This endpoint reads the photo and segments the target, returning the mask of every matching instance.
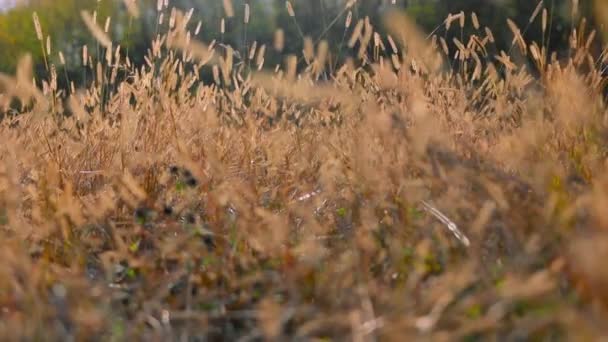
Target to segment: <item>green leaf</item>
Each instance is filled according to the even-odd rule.
[[[132,253],[136,253],[138,250],[140,245],[141,239],[138,240],[134,242],[129,246],[129,249]]]

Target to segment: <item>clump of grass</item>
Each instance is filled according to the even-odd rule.
[[[31,85],[31,60],[24,57],[16,75],[0,75],[3,111],[17,98],[24,105],[16,116],[5,117],[0,124],[0,258],[0,336],[13,339],[112,339],[145,338],[168,339],[395,339],[428,337],[432,339],[545,338],[594,338],[604,333],[607,277],[597,255],[607,254],[607,208],[605,72],[591,48],[598,36],[581,28],[573,33],[569,60],[552,58],[543,43],[525,42],[525,33],[510,21],[516,54],[532,56],[517,64],[510,53],[491,54],[493,40],[490,28],[454,41],[454,52],[440,36],[425,37],[405,15],[392,12],[385,20],[391,36],[381,37],[368,18],[346,27],[355,56],[334,70],[326,42],[309,40],[302,67],[294,56],[273,72],[261,71],[266,45],[253,43],[248,54],[237,54],[231,46],[195,41],[191,32],[191,14],[168,8],[159,1],[159,35],[152,43],[144,65],[134,65],[111,38],[84,13],[85,22],[105,50],[99,55],[86,54],[84,69],[94,78],[78,89],[52,91]],[[466,23],[463,13],[451,15],[442,26],[446,31],[456,19],[461,31]],[[546,11],[539,7],[532,15],[530,24],[542,23],[545,32]],[[214,83],[202,82],[200,74],[206,68],[213,70]],[[133,18],[139,13],[133,2],[125,1]],[[245,68],[244,58],[256,60],[256,68]],[[471,24],[477,30],[484,19],[475,17]],[[228,17],[233,5],[224,0]]]

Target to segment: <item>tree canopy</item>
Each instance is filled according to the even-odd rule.
[[[381,31],[381,17],[384,12],[394,7],[405,9],[427,32],[434,32],[452,42],[451,36],[467,36],[472,27],[469,22],[471,13],[475,11],[480,24],[491,28],[497,41],[497,48],[507,50],[511,44],[513,35],[506,23],[508,17],[519,26],[528,41],[543,41],[541,26],[538,22],[531,24],[529,20],[539,2],[526,0],[506,0],[498,2],[490,2],[483,0],[400,0],[377,0],[357,1],[346,11],[346,0],[328,0],[290,1],[293,12],[287,11],[285,0],[267,0],[261,1],[233,0],[235,12],[232,18],[226,17],[221,1],[172,0],[171,5],[186,10],[193,9],[193,24],[201,22],[202,30],[197,38],[206,41],[216,40],[222,43],[229,44],[242,53],[255,41],[259,44],[272,44],[274,32],[278,29],[283,30],[286,42],[284,52],[274,52],[269,48],[268,65],[280,63],[285,54],[301,54],[305,36],[317,42],[324,38],[329,41],[331,49],[345,54],[342,43],[349,38],[345,26],[347,17],[351,17],[352,27],[357,20],[368,16],[376,29]],[[65,56],[68,72],[78,78],[78,68],[81,64],[82,46],[87,45],[91,53],[99,53],[97,45],[82,23],[79,11],[86,10],[96,14],[96,20],[102,27],[110,16],[110,37],[124,48],[129,48],[130,59],[136,62],[142,62],[150,41],[155,37],[160,25],[155,0],[140,0],[141,18],[131,21],[125,11],[123,1],[101,0],[39,0],[30,2],[28,6],[17,7],[0,15],[0,71],[13,71],[19,56],[27,52],[31,53],[41,70],[48,38],[51,44],[49,59],[57,63],[59,50]],[[567,44],[566,32],[570,29],[572,14],[571,1],[561,0],[543,0],[551,21],[551,34],[549,43],[556,49]],[[462,12],[466,15],[467,25],[461,30],[458,25],[453,25],[450,31],[445,30],[444,20],[450,13],[456,14]],[[582,3],[575,16],[592,18],[590,4]],[[43,32],[42,42],[38,39],[32,18],[34,11],[38,15]],[[245,5],[249,6],[249,18],[245,20]],[[220,32],[223,19],[225,32]],[[169,20],[164,17],[164,25]]]

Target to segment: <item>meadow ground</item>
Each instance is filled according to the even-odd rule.
[[[441,27],[459,30],[467,24],[478,33],[449,44],[439,36],[425,37],[403,14],[391,13],[384,20],[390,36],[380,36],[369,21],[345,22],[349,33],[343,47],[353,55],[337,68],[325,41],[306,40],[301,56],[289,56],[272,73],[263,68],[266,49],[282,48],[281,35],[271,47],[253,43],[237,58],[230,47],[196,41],[196,23],[189,23],[191,14],[163,8],[166,31],[153,41],[144,66],[133,66],[124,52],[86,12],[82,18],[99,43],[99,57],[83,51],[84,68],[90,77],[86,88],[60,87],[63,66],[47,62],[48,77],[33,80],[31,58],[23,57],[15,75],[0,75],[0,99],[4,114],[0,127],[0,333],[3,339],[84,340],[358,340],[593,340],[606,335],[606,311],[608,303],[608,268],[602,265],[608,255],[608,115],[605,100],[607,50],[596,49],[600,36],[581,20],[571,34],[571,48],[564,56],[551,53],[543,42],[526,42],[521,30],[511,22],[514,41],[511,51],[494,53],[492,30],[480,27],[477,17],[462,13],[448,17]],[[529,21],[547,31],[547,12],[540,7]],[[46,56],[53,54],[37,30]],[[204,71],[214,80],[200,82]]]

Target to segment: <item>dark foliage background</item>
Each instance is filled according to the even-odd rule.
[[[59,66],[58,53],[62,52],[66,60],[65,66],[69,79],[80,83],[85,76],[82,70],[82,48],[86,43],[90,53],[99,53],[99,48],[82,23],[80,11],[84,9],[97,12],[97,21],[103,26],[107,17],[111,17],[111,38],[116,42],[120,42],[123,49],[128,49],[131,60],[136,63],[142,63],[150,42],[159,30],[156,0],[140,0],[141,16],[140,20],[129,20],[123,1],[101,0],[31,0],[19,6],[6,9],[0,16],[0,72],[13,72],[19,56],[27,52],[32,53],[37,65],[38,74],[44,72],[41,44],[36,37],[32,16],[33,11],[38,13],[45,37],[50,36],[52,50],[49,58]],[[334,59],[344,59],[349,52],[342,48],[347,37],[345,27],[347,13],[345,0],[326,0],[292,1],[296,17],[290,17],[284,0],[265,0],[261,1],[233,0],[236,14],[233,18],[226,18],[226,34],[220,34],[221,19],[225,16],[221,1],[199,0],[172,0],[169,5],[185,10],[194,9],[192,24],[202,21],[202,30],[198,38],[208,42],[214,39],[233,46],[242,53],[255,41],[272,45],[274,31],[281,28],[285,33],[285,50],[279,53],[269,48],[266,66],[271,67],[282,62],[285,54],[302,52],[303,37],[310,37],[314,41],[329,40]],[[520,0],[398,0],[394,3],[390,0],[367,0],[356,2],[352,8],[352,25],[368,15],[373,25],[380,26],[382,13],[395,8],[405,9],[428,32],[434,32],[451,43],[453,37],[467,37],[472,29],[468,24],[463,31],[456,22],[448,32],[442,24],[449,14],[465,13],[469,25],[471,12],[476,12],[481,25],[492,27],[499,49],[509,50],[513,36],[505,22],[510,17],[522,30],[527,41],[543,41],[539,21],[532,25],[527,24],[539,1]],[[551,20],[550,51],[565,51],[567,47],[567,33],[571,28],[571,0],[544,0],[544,6],[550,10],[549,16]],[[581,2],[577,17],[584,16],[593,22],[593,15],[588,2]],[[243,20],[245,3],[250,3],[250,22],[245,25]],[[164,18],[164,26],[169,18]]]

